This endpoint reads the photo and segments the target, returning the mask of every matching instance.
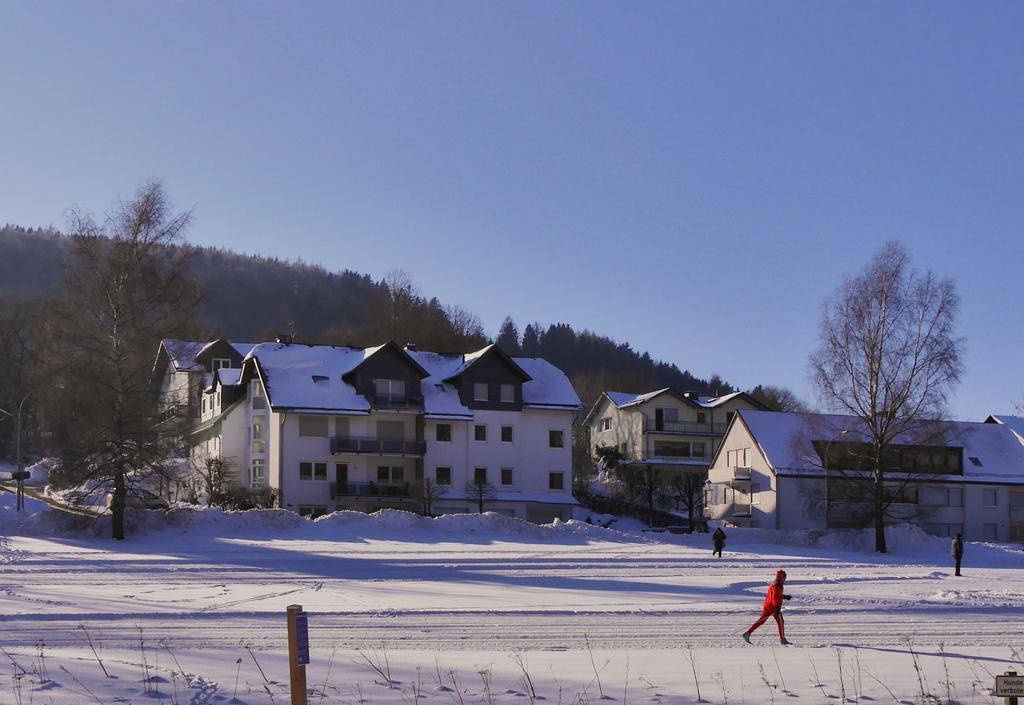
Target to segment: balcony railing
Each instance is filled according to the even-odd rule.
[[[330,486],[332,498],[347,497],[393,497],[406,498],[411,497],[411,486],[409,482],[397,483],[353,482],[344,483],[332,482]]]
[[[645,431],[649,432],[664,433],[698,435],[710,435],[719,436],[724,434],[727,425],[723,423],[717,423],[711,424],[705,423],[670,421],[660,421],[649,419],[645,421]]]
[[[427,444],[423,441],[407,440],[396,440],[342,436],[335,436],[330,439],[330,449],[332,454],[340,453],[361,454],[393,455],[406,456],[404,455],[420,456],[425,454]]]
[[[397,409],[420,408],[423,404],[423,397],[419,396],[380,394],[373,394],[368,396],[371,404],[374,408]]]

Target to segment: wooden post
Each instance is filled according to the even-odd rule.
[[[308,630],[306,613],[303,612],[301,605],[289,605],[287,609],[287,621],[289,654],[291,705],[308,705],[305,667],[309,662]]]

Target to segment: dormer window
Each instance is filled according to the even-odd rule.
[[[500,387],[500,398],[502,403],[515,403],[515,386],[511,384],[502,384]]]
[[[227,358],[214,358],[211,360],[212,370],[215,372],[220,369],[225,368],[231,368],[232,366],[231,360]]]
[[[253,410],[266,408],[266,400],[263,391],[262,383],[257,379],[253,379],[250,384],[250,397]]]
[[[488,384],[483,382],[474,383],[474,401],[480,401],[485,402],[489,400],[489,393]]]
[[[386,379],[374,379],[375,393],[378,398],[401,400],[405,398],[406,393],[404,380]]]

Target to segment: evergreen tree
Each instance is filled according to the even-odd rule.
[[[527,356],[533,357],[540,355],[540,338],[536,327],[532,324],[528,324],[524,330],[522,340],[522,353]]]
[[[513,320],[510,316],[506,316],[500,328],[496,343],[502,350],[511,355],[518,354],[521,350],[520,345],[519,332]]]

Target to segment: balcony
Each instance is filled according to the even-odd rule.
[[[706,423],[661,421],[647,419],[645,423],[645,432],[691,435],[720,436],[724,435],[727,424],[721,423],[710,424]]]
[[[344,483],[332,482],[330,486],[332,499],[347,497],[371,497],[375,498],[382,497],[407,498],[411,497],[411,486],[409,482],[397,483],[353,482]]]
[[[418,396],[383,394],[373,394],[368,396],[369,401],[374,408],[383,409],[393,409],[397,410],[422,408],[423,404],[423,397]]]
[[[332,454],[342,453],[399,456],[421,456],[425,454],[427,444],[423,441],[407,440],[397,440],[343,436],[336,436],[330,438],[330,450]]]

